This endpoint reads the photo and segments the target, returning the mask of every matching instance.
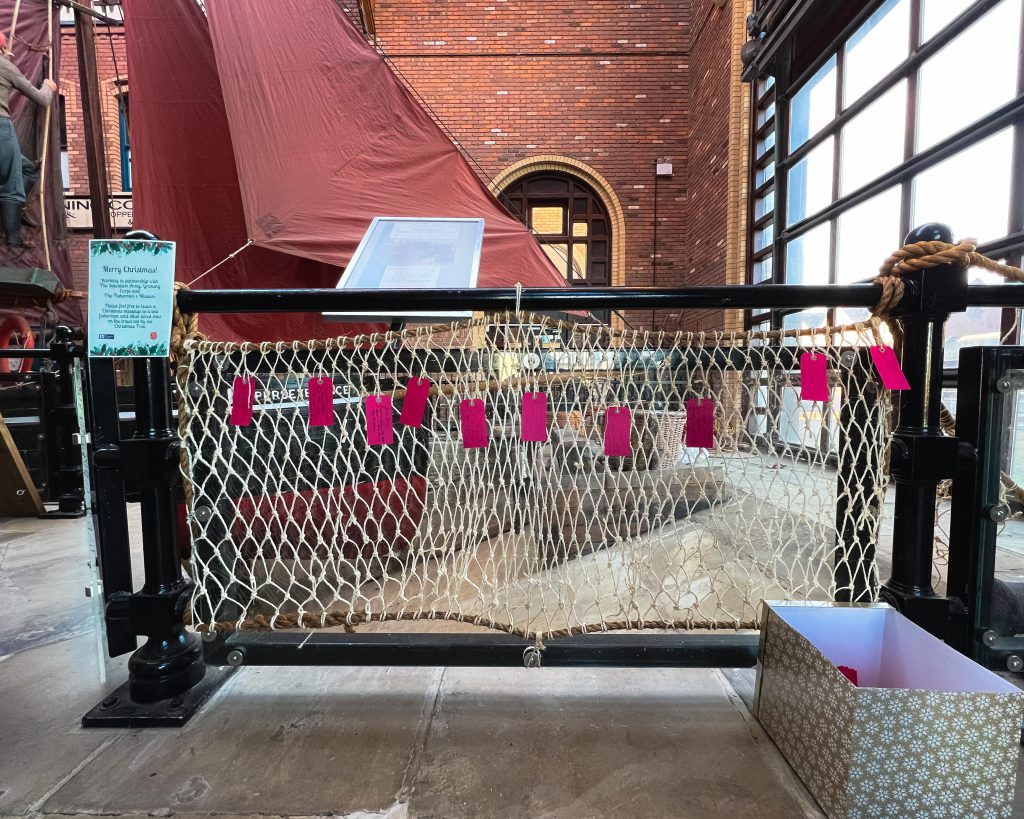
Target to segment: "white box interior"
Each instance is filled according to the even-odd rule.
[[[807,639],[833,664],[848,666],[857,670],[859,687],[895,688],[949,692],[1017,693],[1021,690],[979,665],[889,608],[803,606],[772,604],[771,608],[779,617]]]

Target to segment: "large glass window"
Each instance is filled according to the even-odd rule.
[[[610,285],[611,237],[610,223],[605,206],[599,196],[585,183],[566,174],[542,172],[530,175],[516,182],[502,193],[502,202],[536,234],[551,261],[573,286]]]
[[[842,284],[868,280],[912,226],[933,221],[949,224],[958,238],[977,238],[983,252],[995,253],[1019,266],[1024,250],[1024,152],[1024,109],[1021,32],[1024,25],[1024,0],[997,0],[987,3],[964,0],[873,0],[828,51],[788,76],[785,60],[774,83],[759,81],[753,91],[753,155],[749,274],[751,283]],[[958,339],[1001,338],[1013,323],[1011,311],[974,310],[950,322],[948,355],[954,355]],[[820,323],[825,316],[820,310],[786,315],[753,312],[750,324],[778,328]],[[833,310],[828,320],[859,318],[862,311]],[[788,132],[775,134],[776,123],[788,123]],[[805,60],[807,43],[793,47]],[[785,179],[785,196],[775,189]]]

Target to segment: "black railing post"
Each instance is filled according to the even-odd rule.
[[[83,433],[78,427],[74,388],[74,360],[77,353],[71,328],[61,325],[56,328],[56,339],[49,344],[49,351],[53,363],[51,371],[44,375],[45,382],[44,393],[46,403],[42,419],[45,430],[50,487],[50,498],[58,502],[58,515],[76,517],[84,514],[84,496],[81,453],[76,442],[76,434]]]
[[[124,443],[125,457],[138,476],[140,497],[145,581],[142,590],[131,597],[129,612],[133,630],[149,639],[129,659],[129,680],[131,700],[142,703],[166,699],[183,693],[198,683],[205,673],[201,640],[184,627],[183,616],[193,586],[182,577],[177,534],[177,483],[179,479],[179,441],[172,424],[169,360],[160,358],[140,358],[134,360],[136,427],[134,435]]]
[[[935,635],[945,637],[950,617],[947,599],[936,594],[932,584],[936,498],[937,486],[942,480],[953,477],[957,454],[957,440],[942,433],[940,422],[943,360],[944,325],[950,314],[967,309],[967,273],[963,267],[947,264],[904,274],[905,295],[893,313],[903,328],[902,365],[911,389],[898,393],[898,424],[893,437],[890,470],[895,486],[892,556],[892,575],[882,588],[882,598]],[[949,227],[931,223],[913,230],[907,237],[906,244],[924,241],[953,241]]]

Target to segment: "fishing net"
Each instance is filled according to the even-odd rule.
[[[379,621],[450,620],[537,638],[599,630],[750,628],[761,599],[877,599],[878,585],[873,557],[884,493],[884,458],[889,437],[888,411],[865,347],[880,343],[877,323],[780,333],[656,333],[567,324],[512,311],[441,327],[422,327],[394,333],[293,343],[229,343],[189,339],[178,362],[182,440],[194,593],[192,622],[221,629],[350,627]],[[801,401],[801,355],[826,362],[827,400]],[[482,434],[484,446],[466,447]]]

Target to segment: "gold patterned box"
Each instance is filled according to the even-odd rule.
[[[1024,692],[955,651],[884,604],[763,603],[761,640],[754,711],[762,725],[831,819],[858,819],[862,817],[1011,817],[1024,701]],[[857,686],[838,669],[840,665],[857,670]]]

